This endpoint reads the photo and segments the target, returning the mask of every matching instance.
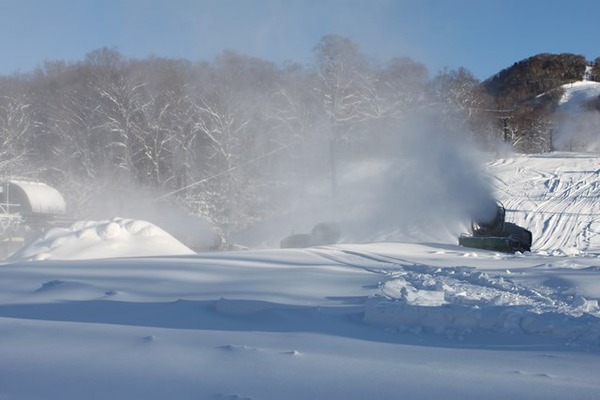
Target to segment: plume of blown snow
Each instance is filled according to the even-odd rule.
[[[405,126],[397,133],[393,146],[394,154],[381,169],[379,173],[367,179],[348,186],[340,200],[343,204],[335,207],[344,214],[338,217],[343,220],[344,215],[353,215],[352,220],[348,223],[351,235],[367,240],[371,239],[388,240],[417,240],[454,241],[471,218],[490,218],[495,210],[495,199],[482,171],[484,159],[461,132],[444,130],[436,122],[427,123],[425,119],[420,118]],[[350,213],[345,212],[349,208],[355,211]]]
[[[444,128],[448,124],[430,113],[420,115],[389,128],[372,128],[365,133],[365,151],[349,150],[340,145],[332,149],[324,139],[302,165],[322,166],[311,178],[298,181],[288,179],[288,194],[291,199],[288,213],[268,221],[270,233],[260,229],[251,229],[235,239],[252,247],[252,239],[272,234],[270,245],[277,245],[280,239],[292,233],[310,233],[312,227],[320,222],[335,222],[341,227],[341,240],[345,242],[397,241],[438,241],[455,244],[458,234],[468,229],[470,219],[492,217],[495,212],[495,198],[483,172],[484,157],[471,143],[467,135],[459,130]],[[323,137],[332,134],[325,130]],[[296,162],[296,169],[302,164]]]

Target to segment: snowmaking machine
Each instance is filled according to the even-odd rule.
[[[471,228],[472,234],[461,234],[459,237],[459,245],[467,247],[510,253],[530,251],[532,243],[532,234],[529,230],[510,222],[505,222],[506,212],[505,207],[499,202],[497,202],[495,215],[490,219],[473,219],[471,222]]]

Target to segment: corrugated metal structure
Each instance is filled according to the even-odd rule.
[[[30,217],[47,217],[59,215],[64,215],[66,212],[66,204],[62,195],[54,188],[44,183],[38,182],[32,182],[13,180],[3,183],[0,187],[0,202],[8,214],[17,213],[25,218]]]
[[[66,214],[66,203],[62,195],[54,188],[44,183],[16,180],[0,182],[0,258],[6,257],[17,248],[21,246],[27,238],[39,233],[48,227],[56,224],[59,218]]]

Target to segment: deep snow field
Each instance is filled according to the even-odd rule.
[[[533,252],[513,255],[459,247],[455,241],[385,241],[354,244],[347,238],[340,244],[302,249],[253,248],[248,250],[195,253],[154,224],[125,218],[88,222],[50,231],[0,265],[0,399],[434,399],[599,399],[600,331],[600,157],[592,154],[553,153],[544,155],[512,156],[488,163],[487,172],[497,197],[507,208],[507,219],[533,231]]]

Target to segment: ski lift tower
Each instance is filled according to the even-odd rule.
[[[9,235],[17,230],[18,226],[23,222],[23,217],[18,212],[19,204],[10,204],[10,185],[6,184],[1,184],[0,189],[0,235],[5,236]]]

